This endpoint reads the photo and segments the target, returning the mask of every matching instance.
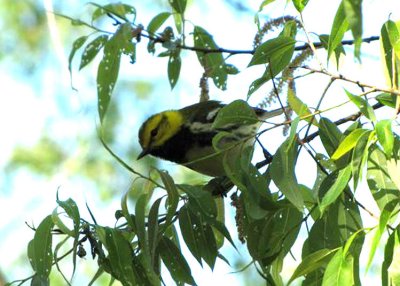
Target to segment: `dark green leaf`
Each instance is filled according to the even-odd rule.
[[[302,212],[304,204],[299,185],[296,178],[295,171],[294,172],[297,159],[297,148],[298,144],[294,143],[287,139],[279,148],[276,152],[270,167],[270,173],[272,179],[279,189],[292,204],[301,212]]]
[[[361,136],[370,131],[363,129],[354,129],[350,134],[345,137],[331,157],[331,159],[336,160],[340,158],[351,150],[356,146],[357,142]]]
[[[181,231],[182,236],[188,248],[197,261],[201,264],[201,251],[200,247],[198,243],[198,235],[196,230],[197,229],[193,227],[198,221],[197,217],[195,217],[193,222],[193,216],[187,206],[185,206],[180,209],[179,214],[179,223]]]
[[[135,20],[136,14],[136,10],[134,7],[127,4],[120,3],[116,3],[108,4],[103,6],[92,2],[90,2],[90,4],[98,8],[93,12],[92,17],[92,22],[99,18],[100,17],[107,14],[108,13],[115,15],[129,22],[126,16],[129,15],[133,15],[134,17],[132,21],[133,23]]]
[[[394,144],[394,135],[392,129],[392,120],[387,119],[385,120],[381,120],[376,124],[375,129],[377,137],[379,141],[382,146],[387,158],[391,158]]]
[[[72,68],[72,61],[77,50],[81,48],[88,38],[88,36],[84,36],[80,37],[73,42],[72,48],[69,55],[68,66],[69,71],[71,74]]]
[[[206,53],[201,51],[197,51],[197,56],[200,63],[204,68],[208,76],[212,78],[215,85],[222,90],[226,90],[227,77],[226,64],[224,59],[222,53]],[[194,44],[196,48],[208,50],[214,50],[219,48],[214,41],[211,35],[205,30],[199,26],[195,26],[193,35],[194,39]]]
[[[231,103],[223,107],[218,113],[213,123],[212,128],[215,129],[219,129],[224,130],[227,126],[244,125],[249,125],[257,123],[259,121],[254,111],[245,101],[241,100],[236,100]]]
[[[158,222],[159,214],[159,207],[162,200],[162,198],[158,198],[153,204],[150,209],[150,211],[148,217],[148,229],[147,227],[148,235],[148,239],[149,249],[151,257],[151,265],[155,265],[158,260],[158,258],[156,254],[156,249],[159,241],[160,235],[159,220]]]
[[[255,52],[248,66],[251,66],[261,64],[269,64],[273,65],[274,62],[278,62],[278,59],[283,57],[284,55],[289,54],[291,59],[294,49],[294,45],[296,42],[293,38],[281,36],[276,38],[269,40],[257,47]],[[281,71],[286,65],[278,69]],[[278,73],[274,73],[275,75]]]
[[[105,43],[104,48],[104,54],[98,68],[97,77],[98,108],[101,123],[104,118],[110,102],[111,96],[115,86],[118,77],[121,55],[127,42],[130,42],[132,35],[131,30],[132,28],[129,23],[120,26],[116,33]]]
[[[195,282],[191,274],[191,270],[188,264],[177,247],[171,240],[164,236],[161,239],[159,245],[158,250],[165,265],[166,266],[175,282],[180,283],[186,283],[191,285],[195,285]]]
[[[102,36],[99,36],[91,42],[87,44],[82,54],[81,61],[79,68],[80,70],[83,68],[92,61],[103,47],[107,41],[109,36],[105,35],[100,35]]]
[[[346,55],[346,53],[344,49],[342,44],[340,42],[334,50],[334,52],[336,60],[336,65],[338,68],[339,64],[340,55]],[[321,43],[326,50],[328,50],[329,35],[323,34],[319,35],[319,36]]]
[[[390,107],[395,108],[396,104],[396,102],[397,96],[394,94],[382,93],[378,95],[375,98],[378,102],[382,104]]]
[[[329,61],[329,59],[335,49],[340,45],[343,38],[344,34],[348,29],[349,27],[349,23],[347,19],[345,11],[343,2],[342,1],[336,13],[333,24],[332,25],[331,32],[329,37],[328,46],[327,60]]]
[[[169,0],[169,2],[172,8],[174,8],[175,11],[180,14],[183,14],[185,10],[187,4],[187,0]]]
[[[296,279],[312,272],[323,266],[327,265],[328,261],[330,260],[332,256],[337,250],[337,249],[332,250],[328,249],[322,249],[312,253],[303,259],[294,272],[291,277],[288,283],[288,285]]]
[[[203,214],[208,217],[212,218],[216,218],[217,216],[217,211],[216,207],[215,202],[212,196],[209,192],[205,192],[201,187],[197,186],[187,185],[182,185],[177,185],[179,189],[180,189],[188,195],[190,201],[200,214]]]
[[[336,125],[326,118],[321,118],[319,124],[320,130],[320,137],[326,151],[327,151],[328,155],[332,156],[332,155],[338,147],[342,139],[343,135]]]
[[[170,55],[168,63],[168,77],[171,88],[172,89],[174,88],[179,78],[181,67],[181,63],[182,65],[180,54],[180,50],[178,50],[176,51]]]
[[[154,35],[156,31],[160,28],[171,15],[171,13],[167,12],[162,12],[154,17],[150,22],[147,28],[147,32],[151,35]]]
[[[105,234],[105,247],[107,248],[110,265],[114,277],[121,281],[122,285],[137,285],[137,278],[134,274],[132,262],[133,258],[133,250],[130,244],[124,237],[120,231],[115,229],[110,228],[106,227],[108,228],[104,228]]]
[[[295,7],[298,12],[301,13],[307,4],[309,0],[292,0]]]
[[[351,177],[351,167],[350,165],[340,171],[336,171],[329,175],[325,180],[327,183],[323,182],[319,191],[319,192],[324,194],[321,202],[319,206],[321,214],[324,213],[325,209],[331,204],[335,202],[339,196],[343,191],[347,185]],[[333,184],[330,183],[333,182]]]
[[[52,242],[52,236],[51,232],[54,224],[50,215],[49,215],[40,223],[35,232],[34,238],[30,242],[28,245],[28,256],[32,266],[37,276],[40,281],[47,281],[51,270],[53,261]]]
[[[394,249],[395,243],[395,239],[398,234],[398,232],[397,231],[393,231],[390,235],[385,245],[384,256],[384,260],[382,264],[382,285],[383,285],[387,286],[392,284],[390,283],[389,282],[389,275],[388,270],[393,260]]]
[[[168,194],[167,205],[166,204],[167,213],[165,221],[165,226],[167,227],[171,224],[172,220],[175,215],[179,200],[179,194],[176,186],[172,178],[167,172],[158,170],[158,172],[163,182],[165,188]]]
[[[327,266],[324,275],[322,285],[326,286],[331,285],[354,285],[353,270],[353,265],[354,261],[352,256],[348,254],[343,256],[343,250],[341,247],[335,254],[330,261]]]

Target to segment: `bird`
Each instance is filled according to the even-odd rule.
[[[226,176],[223,160],[225,155],[232,162],[239,158],[241,152],[244,147],[254,144],[255,136],[264,120],[280,115],[284,112],[284,108],[269,111],[256,107],[250,107],[254,112],[257,118],[256,122],[252,121],[251,124],[245,124],[231,123],[215,128],[213,124],[219,113],[227,105],[215,100],[210,100],[201,102],[175,110],[167,110],[150,116],[140,127],[138,137],[142,150],[136,159],[138,160],[148,155],[150,155],[182,165],[202,174],[213,177]],[[217,134],[222,131],[226,133],[217,142],[217,146],[213,145],[213,140]]]

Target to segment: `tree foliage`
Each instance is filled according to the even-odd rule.
[[[105,121],[122,62],[128,57],[134,67],[136,59],[136,47],[146,41],[148,52],[169,59],[165,71],[172,90],[178,82],[184,54],[195,53],[204,73],[200,80],[201,94],[207,96],[209,81],[221,90],[226,90],[228,77],[240,77],[240,71],[228,61],[231,57],[246,54],[250,57],[248,68],[263,65],[264,73],[252,82],[248,90],[247,99],[267,83],[273,82],[273,88],[261,105],[276,99],[285,111],[286,121],[268,128],[262,129],[262,133],[285,125],[290,131],[265,171],[260,171],[260,165],[252,165],[252,150],[244,150],[239,162],[224,165],[228,178],[214,179],[203,185],[176,184],[167,172],[158,170],[149,176],[137,172],[114,153],[103,139],[103,145],[118,162],[135,175],[147,181],[133,209],[128,208],[129,193],[123,196],[120,210],[116,211],[116,227],[103,226],[84,219],[72,198],[64,201],[57,199],[57,208],[40,223],[28,248],[28,256],[34,272],[32,284],[49,285],[49,273],[56,268],[59,272],[58,262],[67,256],[58,254],[61,247],[68,242],[73,246],[70,253],[74,269],[78,258],[86,256],[83,244],[90,245],[91,254],[98,264],[98,271],[93,278],[92,283],[104,272],[125,285],[161,285],[166,268],[177,284],[196,285],[191,268],[181,250],[184,243],[199,264],[205,263],[213,270],[217,259],[228,261],[219,250],[225,241],[236,247],[223,218],[225,212],[214,196],[220,186],[235,184],[235,190],[231,197],[236,213],[237,231],[253,260],[252,264],[269,285],[283,285],[284,281],[280,274],[285,265],[284,260],[297,240],[303,240],[302,257],[287,284],[303,276],[303,285],[360,285],[360,254],[363,249],[370,254],[364,266],[368,271],[379,245],[385,245],[381,276],[383,285],[397,285],[400,277],[398,263],[400,229],[398,225],[400,178],[400,137],[393,131],[400,108],[399,74],[400,60],[400,22],[389,20],[383,23],[379,37],[362,38],[362,1],[342,0],[337,9],[330,33],[318,35],[320,41],[303,44],[298,38],[308,34],[300,17],[287,16],[261,23],[256,14],[257,32],[252,50],[231,50],[223,48],[209,32],[197,25],[189,25],[185,15],[187,0],[171,0],[169,10],[154,16],[146,26],[136,22],[136,8],[127,4],[110,4],[102,6],[92,3],[91,23],[71,18],[73,24],[90,27],[90,33],[77,38],[73,44],[69,58],[70,68],[78,50],[83,50],[79,68],[85,68],[97,55],[102,56],[97,71],[98,112],[101,124]],[[361,50],[363,42],[381,41],[383,63],[388,80],[387,86],[379,87],[350,78],[328,69],[332,64],[338,64],[345,45],[353,45],[355,59],[362,60]],[[359,111],[335,121],[324,114],[344,103],[321,110],[327,89],[336,81],[353,85],[353,89],[360,88],[359,92],[342,91]],[[315,73],[327,76],[331,80],[314,108],[296,92],[296,81]],[[304,152],[313,159],[317,170],[316,182],[310,187],[300,184],[295,169],[303,164],[299,155]],[[219,122],[238,123],[237,113],[246,114],[247,104],[234,102],[218,118]],[[374,214],[356,199],[355,192],[370,192],[381,212]],[[99,21],[112,21],[115,31],[104,31],[96,25]],[[373,228],[364,227],[362,211],[376,220]],[[300,16],[309,2],[292,0]],[[384,119],[376,115],[377,109],[385,109],[392,117]],[[323,48],[326,52],[326,61],[321,62],[315,53]],[[61,234],[64,238],[54,246],[54,234]],[[306,239],[299,236],[301,227],[307,227]],[[317,150],[313,144],[318,137],[323,147]],[[261,11],[274,1],[261,1]],[[161,189],[164,196],[154,197],[155,189]],[[372,247],[365,243],[367,234],[372,237]],[[369,190],[358,188],[363,181],[368,183]],[[353,40],[344,40],[345,33],[351,32]],[[272,37],[267,34],[272,29],[280,31]],[[341,125],[355,121],[345,129]]]

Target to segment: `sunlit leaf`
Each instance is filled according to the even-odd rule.
[[[377,137],[384,150],[385,153],[388,158],[392,156],[392,154],[394,143],[394,135],[392,129],[392,120],[386,119],[388,120],[381,120],[376,124],[375,128]]]
[[[348,29],[349,27],[349,23],[347,19],[343,2],[341,2],[336,13],[333,24],[332,25],[331,32],[329,37],[328,46],[327,60],[329,61],[329,59],[335,49],[340,45],[343,38],[344,34]]]
[[[376,122],[376,117],[373,109],[369,103],[368,102],[368,101],[363,98],[359,96],[357,96],[345,90],[346,93],[349,98],[360,110],[367,118],[374,122]]]
[[[352,31],[353,37],[355,41],[354,52],[355,57],[360,61],[360,51],[361,41],[363,29],[362,6],[362,0],[343,0],[343,4],[345,15],[349,25],[349,29]]]
[[[343,250],[341,247],[335,254],[330,261],[327,266],[325,271],[322,284],[323,286],[340,285],[354,285],[353,270],[353,257],[350,255],[343,255]]]
[[[295,7],[297,11],[301,13],[307,4],[309,0],[292,0]]]
[[[344,155],[355,147],[359,138],[365,134],[369,130],[361,129],[354,129],[349,135],[345,137],[331,157],[331,159],[336,160],[343,156]]]
[[[183,14],[185,10],[187,4],[187,0],[169,0],[170,5],[174,8],[174,10],[180,14]]]
[[[150,22],[147,27],[147,32],[151,35],[155,34],[155,33],[165,22],[171,15],[171,13],[167,12],[162,12],[154,17]]]

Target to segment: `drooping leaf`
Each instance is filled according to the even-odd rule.
[[[165,22],[171,15],[171,13],[167,12],[162,12],[155,16],[150,22],[147,27],[147,31],[150,35],[154,35],[157,31]]]
[[[392,129],[392,120],[386,119],[387,120],[382,120],[378,121],[375,127],[376,134],[379,141],[382,146],[387,158],[390,158],[392,155],[392,153],[394,145],[394,135]]]
[[[363,172],[368,158],[369,152],[368,153],[369,148],[372,143],[372,137],[374,136],[373,132],[365,132],[357,141],[357,143],[353,150],[352,155],[351,163],[354,186],[354,190],[356,190],[359,182],[362,178]]]
[[[166,266],[175,282],[180,283],[186,283],[190,285],[194,285],[196,284],[192,276],[190,267],[180,251],[174,243],[167,237],[163,236],[160,241],[159,245],[158,250],[165,265]]]
[[[178,190],[173,180],[173,179],[167,172],[158,170],[158,172],[163,182],[165,188],[168,194],[167,205],[166,204],[167,213],[166,217],[165,222],[166,227],[168,227],[171,223],[174,216],[176,212],[179,201],[179,195]]]
[[[320,138],[328,155],[332,156],[332,155],[338,147],[342,139],[343,135],[342,133],[335,124],[328,119],[326,118],[321,118],[319,123]]]
[[[355,41],[354,54],[357,59],[360,60],[360,49],[363,29],[362,6],[362,0],[343,0],[343,4],[344,10],[349,26],[349,28],[352,32],[353,37]]]
[[[368,102],[368,101],[363,98],[362,98],[351,93],[349,91],[345,90],[346,93],[349,98],[360,110],[367,118],[374,122],[376,122],[376,117],[374,111],[372,107]]]
[[[297,97],[293,90],[290,88],[288,88],[288,96],[287,98],[289,105],[294,112],[300,117],[306,116],[311,114],[311,113],[308,107],[301,99]],[[316,118],[310,117],[305,118],[306,121],[313,124],[313,125],[318,126],[318,122],[317,122]]]
[[[176,186],[178,187],[178,188],[187,194],[189,198],[189,202],[191,202],[194,207],[196,207],[199,212],[204,215],[211,218],[216,218],[217,216],[217,211],[215,202],[211,194],[208,192],[203,191],[201,187],[192,185],[181,184]]]
[[[98,53],[104,46],[108,39],[108,35],[100,35],[92,41],[86,45],[86,46],[82,54],[81,60],[79,68],[80,70],[86,66],[95,58]]]
[[[344,249],[340,248],[331,259],[328,264],[325,271],[322,283],[323,286],[340,285],[354,285],[353,270],[353,263],[354,263],[352,255],[348,254],[343,256],[343,250]]]
[[[81,48],[88,38],[88,36],[81,36],[73,42],[72,48],[69,55],[68,64],[68,68],[71,75],[72,69],[72,61],[77,50]]]
[[[344,34],[348,29],[349,27],[349,23],[347,19],[345,10],[343,2],[341,2],[336,13],[333,24],[332,25],[331,32],[329,37],[328,46],[327,60],[329,61],[329,59],[335,49],[340,45],[343,38]]]
[[[187,2],[187,0],[169,0],[171,7],[173,7],[176,12],[180,14],[183,14],[186,8]]]

